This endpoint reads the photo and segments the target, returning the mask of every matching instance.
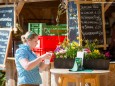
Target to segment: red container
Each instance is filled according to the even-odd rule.
[[[56,50],[57,44],[58,46],[60,42],[64,42],[62,41],[68,36],[38,36],[39,42],[37,46],[35,46],[37,47],[32,50],[36,53],[36,54],[40,56],[41,55],[45,54],[45,53],[50,51],[54,52],[55,48]],[[53,55],[51,61],[53,61],[54,57]]]
[[[40,49],[35,49],[33,50],[37,56],[40,56],[46,53],[47,52],[52,51],[53,53],[53,50],[49,49],[44,49],[38,48]],[[54,55],[52,56],[50,61],[53,62],[54,60]]]
[[[40,41],[40,46],[39,47],[43,49],[53,50],[54,51],[57,46],[57,44],[58,46],[60,42],[64,42],[62,41],[64,40],[66,36],[38,36],[38,38]],[[37,47],[36,46],[36,48],[37,48]]]

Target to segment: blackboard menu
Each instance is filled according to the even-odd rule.
[[[7,52],[7,49],[9,41],[9,39],[10,31],[8,30],[4,30],[0,28],[0,65],[4,65],[4,64],[6,57],[7,53],[6,55]]]
[[[81,26],[82,32],[83,40],[89,40],[91,42],[95,40],[96,38],[98,41],[99,45],[103,45],[104,44],[103,31],[103,25],[102,21],[103,23],[102,18],[102,8],[101,4],[97,3],[95,4],[80,4],[80,8],[81,22]]]
[[[14,7],[12,7],[8,6],[8,8],[5,4],[6,7],[2,6],[0,8],[0,28],[9,28],[14,27]]]
[[[79,35],[78,30],[78,20],[77,16],[78,18],[77,13],[77,6],[75,2],[74,1],[70,1],[69,3],[68,1],[68,29],[69,31],[68,36],[70,40],[70,41],[74,41],[73,40],[78,42],[79,41],[75,38]]]

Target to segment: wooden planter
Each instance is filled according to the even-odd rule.
[[[83,68],[86,69],[92,69],[105,70],[109,69],[110,60],[100,59],[92,59],[88,60],[84,60],[83,63]],[[54,61],[54,67],[57,68],[67,68],[71,69],[73,67],[74,63],[75,60],[73,59],[69,59],[59,58],[55,58]]]
[[[91,59],[89,60],[84,60],[83,65],[84,69],[96,69],[105,70],[109,69],[110,60],[100,59]]]
[[[74,63],[74,62],[76,60],[72,59],[67,58],[69,59],[61,58],[55,58],[54,61],[54,67],[57,68],[66,68],[64,69],[68,68],[71,69],[73,67]]]

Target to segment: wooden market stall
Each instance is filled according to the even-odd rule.
[[[73,31],[71,30],[69,34],[69,36],[71,40],[75,40],[76,36],[78,36],[79,35],[81,39],[85,39],[84,38],[92,40],[97,36],[99,41],[100,39],[100,44],[99,46],[104,48],[105,50],[108,45],[106,42],[106,33],[105,28],[106,23],[105,20],[105,16],[109,16],[108,13],[113,12],[111,11],[115,10],[115,7],[112,8],[112,3],[113,5],[114,0],[0,0],[0,9],[4,10],[4,7],[6,7],[11,10],[9,10],[9,14],[10,14],[12,8],[13,15],[8,16],[10,19],[10,16],[13,21],[14,22],[10,21],[11,22],[7,21],[3,22],[4,21],[0,21],[0,33],[2,34],[3,38],[2,36],[1,41],[4,37],[5,36],[9,36],[4,38],[7,40],[4,42],[4,40],[0,42],[2,45],[1,44],[0,47],[2,49],[0,49],[3,54],[0,54],[0,58],[2,58],[0,61],[0,65],[4,68],[6,69],[7,86],[16,86],[16,71],[15,66],[14,59],[13,55],[15,50],[12,44],[14,43],[18,43],[19,40],[20,42],[20,35],[28,30],[28,23],[46,23],[50,25],[54,25],[56,24],[56,20],[58,8],[59,4],[63,1],[67,1],[67,3],[66,3],[68,6],[66,10],[67,12],[67,14],[72,14],[67,17],[65,12],[61,17],[60,15],[59,23],[63,24],[67,22],[68,23],[67,26],[69,29],[74,29]],[[115,75],[114,66],[115,68],[115,64],[113,61],[110,65],[110,69],[109,84],[108,86],[114,86],[115,84],[113,81],[115,80],[114,73]],[[86,22],[91,20],[85,18],[86,15],[90,18],[94,17],[93,13],[98,13],[99,11],[99,14],[97,18],[95,17],[96,20],[94,25],[94,27],[92,23],[90,26],[88,26],[88,22]],[[50,79],[45,81],[44,86],[51,86],[49,69],[44,71],[45,76],[48,76],[47,79]],[[96,34],[93,39],[90,38],[91,35],[92,36],[92,32],[90,36],[88,36],[86,35],[89,34],[89,27],[92,29],[93,28],[95,28],[95,32],[98,31],[97,33],[93,33],[94,34]],[[5,12],[1,17],[0,15],[0,20],[2,20],[2,16],[4,16]],[[100,20],[100,25],[97,24],[98,20]],[[6,35],[3,35],[4,31],[6,31]],[[92,8],[98,11],[95,11],[89,8]],[[86,9],[87,7],[87,11],[86,13]],[[17,28],[17,24],[19,25]],[[8,44],[5,43],[8,42]],[[4,44],[4,47],[2,46]],[[102,85],[104,82],[103,80],[103,82]],[[95,27],[96,25],[96,29]]]

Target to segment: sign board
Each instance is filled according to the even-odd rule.
[[[69,3],[68,1],[68,29],[69,31],[68,36],[70,40],[71,41],[76,40],[74,41],[78,41],[77,38],[78,34],[79,36],[78,27],[78,18],[77,13],[78,15],[77,10],[77,6],[75,2],[74,1],[70,1]]]
[[[6,5],[4,6],[0,6],[0,28],[13,28],[14,26],[14,6],[12,5],[7,5],[9,6]]]
[[[70,41],[74,41],[72,40],[76,41],[76,39],[79,35],[80,40],[90,40],[88,41],[92,43],[94,40],[98,40],[98,45],[99,47],[103,47],[106,48],[106,42],[105,29],[104,22],[105,24],[104,19],[104,5],[101,3],[94,3],[90,2],[90,1],[85,3],[85,2],[76,1],[74,0],[70,0],[72,1],[68,1],[68,18],[67,23],[68,21],[68,27],[69,31],[68,36],[70,40]],[[84,42],[80,42],[79,40],[80,45],[84,45]]]
[[[11,29],[9,27],[8,29],[4,28],[6,29],[0,28],[0,67],[5,67],[6,58],[8,53],[9,42],[11,37]]]
[[[98,41],[99,45],[103,45],[104,44],[104,40],[103,36],[104,38],[103,34],[104,36],[103,32],[103,28],[102,13],[102,7],[101,3],[97,3],[95,4],[80,4],[80,10],[81,20],[81,24],[82,38],[84,40],[89,40],[89,42],[93,42],[96,38]]]

